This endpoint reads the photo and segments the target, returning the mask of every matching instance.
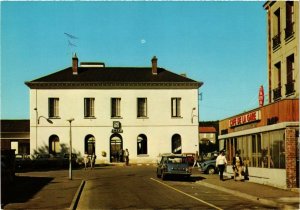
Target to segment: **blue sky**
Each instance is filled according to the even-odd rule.
[[[24,83],[70,66],[72,52],[76,52],[80,61],[102,61],[108,66],[151,66],[151,58],[156,54],[159,66],[179,74],[186,73],[189,78],[205,83],[200,89],[203,98],[199,103],[201,121],[218,120],[258,107],[258,91],[261,84],[267,89],[266,14],[262,1],[250,2],[211,2],[207,1],[193,2],[110,2],[83,1],[43,2],[30,1],[32,2],[1,2],[1,119],[29,119],[29,89]],[[63,33],[70,33],[79,39],[70,39]],[[68,41],[77,46],[71,46]]]

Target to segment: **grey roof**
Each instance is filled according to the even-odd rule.
[[[29,132],[30,130],[30,120],[0,120],[1,128],[1,133],[6,132]]]
[[[93,86],[96,88],[104,88],[109,86],[111,88],[116,88],[121,86],[126,87],[124,86],[130,87],[133,83],[135,87],[144,86],[152,86],[156,84],[157,88],[176,86],[185,86],[185,88],[199,88],[203,83],[188,78],[174,73],[159,67],[157,75],[152,74],[152,67],[82,67],[78,66],[78,74],[74,75],[72,72],[72,66],[49,75],[24,83],[31,88],[81,88]]]

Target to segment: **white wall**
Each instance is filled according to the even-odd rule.
[[[252,182],[268,185],[280,188],[285,189],[287,188],[286,181],[286,170],[284,169],[275,169],[251,167],[248,167],[249,175],[249,181]],[[233,172],[232,167],[233,166],[229,165],[227,167],[227,175],[230,176],[232,175],[233,177]]]
[[[198,115],[198,92],[197,89],[182,89],[170,90],[164,89],[124,90],[98,90],[94,89],[86,90],[75,90],[48,89],[44,90],[30,90],[30,123],[31,127],[30,136],[31,154],[36,148],[36,137],[38,141],[37,147],[48,145],[49,137],[54,134],[59,136],[60,142],[69,145],[69,124],[66,120],[70,118],[74,118],[72,125],[73,149],[82,154],[84,153],[84,139],[88,134],[92,134],[96,140],[96,155],[99,160],[109,162],[110,139],[113,121],[121,121],[123,132],[119,134],[123,137],[123,149],[128,148],[130,153],[130,159],[134,162],[154,162],[159,153],[171,152],[171,141],[172,135],[177,134],[181,135],[182,143],[182,152],[195,152],[198,147],[198,116],[193,117],[193,122],[191,121],[192,109],[195,107],[193,114]],[[38,116],[48,117],[48,98],[59,98],[59,119],[51,119],[54,124],[50,124],[44,119],[40,117],[40,124],[36,125],[36,112],[34,108],[38,109]],[[137,157],[136,146],[137,136],[140,134],[146,134],[148,142],[148,156]],[[88,97],[95,98],[95,119],[84,119],[84,98]],[[147,107],[148,119],[137,119],[137,97],[143,97],[147,98]],[[121,98],[121,119],[111,119],[111,98],[115,97]],[[171,118],[171,97],[181,97],[181,118]],[[105,157],[100,156],[102,151],[106,151],[108,155]]]

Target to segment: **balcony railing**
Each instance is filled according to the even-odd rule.
[[[279,33],[272,38],[273,42],[273,50],[279,47],[281,43],[280,37],[280,33]]]
[[[294,93],[295,91],[294,86],[294,82],[290,82],[290,83],[285,84],[286,90],[286,95],[289,95]]]
[[[279,88],[273,89],[273,99],[276,100],[280,99],[281,97],[281,87],[277,87]]]
[[[289,38],[293,37],[294,33],[294,25],[293,27],[294,23],[295,22],[290,22],[292,23],[287,23],[285,30],[285,40],[289,39]]]

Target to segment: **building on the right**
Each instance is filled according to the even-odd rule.
[[[264,5],[267,17],[267,35],[268,85],[267,94],[268,98],[267,103],[269,104],[264,105],[264,92],[261,86],[258,96],[258,105],[255,109],[221,120],[219,126],[219,149],[225,149],[228,161],[227,173],[232,176],[232,163],[233,157],[238,150],[248,167],[249,179],[250,181],[282,188],[299,188],[299,74],[299,2],[293,1],[267,1]]]

